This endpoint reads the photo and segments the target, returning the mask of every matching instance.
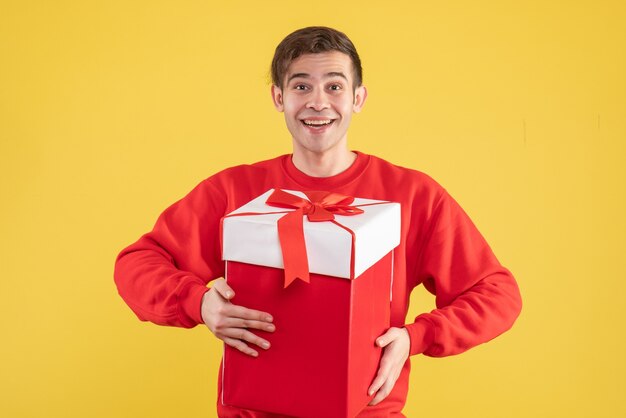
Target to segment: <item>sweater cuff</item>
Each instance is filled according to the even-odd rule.
[[[186,287],[184,294],[180,294],[179,305],[181,312],[181,319],[186,326],[193,327],[204,322],[202,318],[201,311],[202,299],[204,295],[209,289],[207,286],[202,284],[193,282]]]
[[[405,325],[404,328],[408,331],[410,339],[410,355],[417,355],[426,352],[431,345],[434,339],[434,330],[431,322],[426,319],[418,317],[414,323]]]

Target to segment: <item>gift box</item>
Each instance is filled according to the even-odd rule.
[[[302,418],[347,418],[356,416],[373,398],[366,393],[377,372],[382,351],[374,341],[389,328],[390,303],[393,274],[393,250],[400,242],[400,206],[396,203],[348,197],[325,192],[301,192],[272,189],[222,219],[222,252],[226,265],[226,281],[236,291],[231,303],[270,313],[274,317],[275,333],[250,330],[271,343],[269,351],[256,347],[259,357],[251,357],[225,344],[222,368],[222,404]]]

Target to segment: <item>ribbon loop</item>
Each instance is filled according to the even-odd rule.
[[[349,205],[354,201],[353,197],[342,195],[337,193],[321,191],[308,191],[304,192],[308,199],[304,199],[276,188],[264,203],[276,207],[297,209],[278,219],[278,231],[282,254],[285,273],[285,288],[298,278],[308,283],[310,282],[308,261],[304,236],[303,222],[305,214],[310,222],[316,222],[333,221],[335,214],[350,216],[365,213],[362,209]]]

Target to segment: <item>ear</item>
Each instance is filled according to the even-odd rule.
[[[277,85],[273,84],[272,83],[271,89],[271,93],[273,101],[275,107],[279,112],[283,112],[284,109],[283,98],[282,90]]]
[[[367,97],[367,90],[365,86],[361,85],[355,89],[354,97],[353,112],[358,113],[360,112],[364,104]]]

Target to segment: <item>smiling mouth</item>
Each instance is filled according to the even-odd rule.
[[[308,127],[315,128],[323,127],[331,125],[334,121],[334,119],[317,120],[303,119],[305,120],[301,120],[301,123]]]

